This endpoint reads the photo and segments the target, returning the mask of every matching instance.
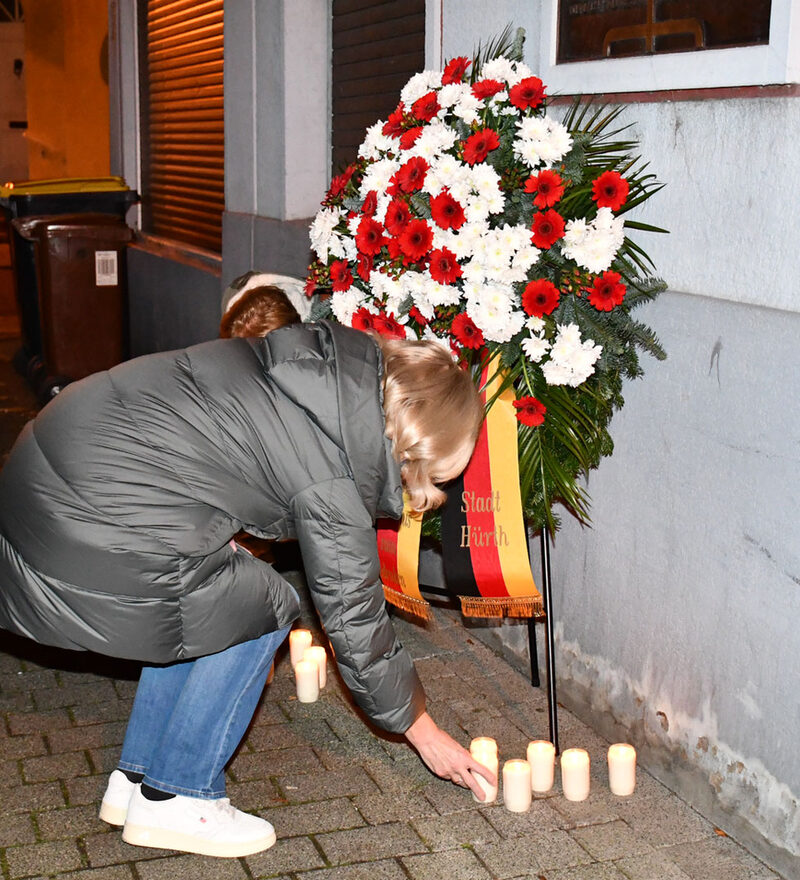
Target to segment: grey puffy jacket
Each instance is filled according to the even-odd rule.
[[[424,695],[411,660],[397,640],[384,606],[373,523],[377,515],[400,516],[402,505],[399,471],[386,440],[380,394],[381,360],[378,346],[363,333],[326,322],[284,327],[259,340],[216,340],[180,351],[144,356],[69,386],[23,429],[0,476],[0,626],[46,644],[159,663],[209,654],[289,624],[299,613],[296,596],[288,583],[268,565],[229,544],[240,528],[264,538],[298,538],[309,586],[345,682],[366,714],[385,730],[404,731],[424,709]]]

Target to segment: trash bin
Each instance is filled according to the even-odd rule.
[[[139,201],[139,195],[129,188],[121,177],[56,179],[10,183],[0,187],[0,210],[7,221],[26,217],[83,214],[104,214],[123,219],[131,205]],[[19,372],[28,376],[41,373],[44,354],[43,349],[34,240],[23,238],[12,226],[9,236],[16,297],[22,336],[22,349],[15,355],[14,362]]]
[[[126,246],[134,234],[121,218],[108,214],[73,214],[61,216],[27,217],[13,220],[11,225],[16,236],[33,247],[37,280],[40,353],[38,362],[29,365],[28,378],[44,403],[69,382],[110,367],[125,359],[127,351]]]

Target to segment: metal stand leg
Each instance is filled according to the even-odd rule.
[[[547,530],[543,528],[541,532],[541,547],[543,586],[543,594],[546,617],[545,621],[546,641],[545,649],[550,740],[554,745],[557,755],[559,751],[556,686],[554,640],[553,631],[553,608],[550,569],[549,538]]]
[[[541,684],[538,659],[538,655],[535,626],[535,618],[531,616],[528,620],[528,642],[530,659],[531,677],[531,683],[533,687],[540,687]]]

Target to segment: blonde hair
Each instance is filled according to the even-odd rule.
[[[394,457],[399,463],[404,485],[414,509],[422,511],[442,505],[447,496],[437,485],[453,479],[464,470],[473,452],[484,413],[478,391],[469,373],[462,370],[440,344],[430,341],[408,341],[376,336],[384,361],[383,387],[387,437],[391,438]]]
[[[251,288],[235,299],[222,318],[220,326],[220,334],[221,338],[240,337],[263,337],[272,330],[287,324],[299,322],[301,318],[284,291],[273,285],[265,285]]]

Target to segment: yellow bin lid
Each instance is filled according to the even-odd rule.
[[[46,179],[30,181],[10,182],[0,187],[0,198],[7,198],[15,196],[85,192],[128,191],[129,188],[122,177]]]

